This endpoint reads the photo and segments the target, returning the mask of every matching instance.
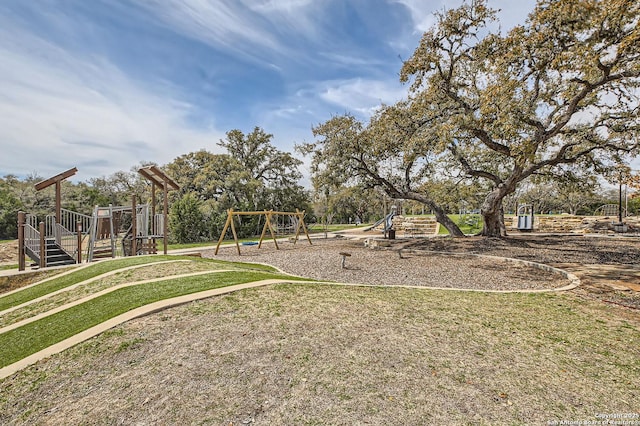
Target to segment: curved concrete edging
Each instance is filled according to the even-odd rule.
[[[386,285],[372,284],[350,283],[343,283],[328,281],[313,281],[313,282],[334,284],[339,285],[346,285],[380,287],[393,287],[438,290],[497,293],[542,293],[568,291],[576,288],[581,285],[581,281],[578,276],[562,269],[536,262],[520,259],[489,255],[485,255],[474,253],[461,253],[437,251],[425,250],[409,250],[403,249],[402,252],[415,254],[430,253],[461,257],[469,256],[472,257],[479,257],[526,265],[538,269],[559,274],[563,276],[571,282],[563,287],[544,289],[523,289],[505,290],[475,289],[448,287],[415,286],[407,285]],[[289,273],[276,266],[263,262],[254,262],[246,261],[242,263],[260,265],[272,267],[281,273],[294,277],[309,279],[308,277],[301,276]],[[381,250],[391,250],[393,249],[381,248]]]
[[[533,268],[562,275],[570,281],[570,284],[558,288],[544,289],[500,290],[467,289],[439,288],[431,287],[432,289],[445,290],[455,290],[498,293],[537,293],[567,291],[576,288],[581,285],[581,281],[578,276],[562,269],[541,263],[520,259],[491,255],[487,255],[475,253],[462,253],[438,251],[426,250],[412,250],[401,250],[404,252],[417,254],[426,253],[432,253],[451,256],[462,257],[476,257],[494,260],[498,260],[518,264],[529,266]]]
[[[0,379],[3,379],[45,358],[63,351],[75,345],[98,335],[105,331],[130,320],[194,301],[233,292],[244,289],[253,288],[270,284],[291,282],[290,280],[282,279],[270,279],[228,286],[181,296],[152,303],[132,310],[112,318],[64,340],[0,369]]]
[[[107,288],[80,299],[78,299],[31,317],[22,320],[4,327],[0,329],[0,334],[1,334],[30,323],[52,315],[88,301],[116,291],[123,288],[155,282],[160,282],[169,280],[196,276],[210,274],[236,271],[233,269],[223,269],[219,270],[200,271],[191,273],[169,276],[138,281],[134,282],[124,283]]]
[[[144,267],[154,265],[178,262],[189,262],[189,260],[169,260],[165,261],[155,262],[131,266],[110,271],[66,287],[60,289],[23,303],[6,309],[0,312],[0,316],[1,316],[21,308],[47,299],[51,297],[90,283],[119,273]],[[17,289],[2,295],[3,297],[46,282],[52,279],[58,278],[69,273],[65,272],[64,274],[54,276],[36,283],[23,287]],[[76,271],[80,269],[80,268],[73,270]],[[0,328],[0,333],[3,331]]]

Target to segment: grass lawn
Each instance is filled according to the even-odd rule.
[[[483,223],[481,215],[477,214],[469,214],[465,215],[453,214],[449,214],[448,217],[454,221],[459,227],[463,233],[468,234],[475,234],[482,230]],[[449,233],[445,227],[441,225],[439,229],[439,235],[448,235]]]
[[[200,259],[193,258],[189,260],[180,260],[149,264],[137,265],[132,268],[116,271],[112,273],[97,276],[93,279],[63,289],[55,294],[50,294],[39,300],[34,300],[9,312],[4,312],[0,317],[0,328],[5,327],[20,321],[48,311],[118,285],[173,276],[187,272],[192,273],[211,271],[223,269],[234,269],[234,266],[217,262],[204,261]]]

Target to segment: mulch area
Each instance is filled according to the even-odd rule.
[[[563,269],[576,275],[581,279],[582,286],[572,292],[582,297],[596,299],[605,302],[640,310],[640,238],[626,236],[562,235],[515,234],[504,238],[489,238],[477,237],[457,238],[443,237],[401,240],[397,243],[397,247],[460,253],[472,253],[499,256],[527,260],[545,264]]]

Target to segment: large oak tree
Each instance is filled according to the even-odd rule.
[[[401,81],[411,82],[408,100],[380,110],[366,127],[348,115],[335,117],[313,129],[318,141],[305,147],[307,152],[314,152],[315,171],[319,174],[357,178],[384,189],[390,196],[421,201],[435,211],[437,218],[453,235],[461,235],[439,204],[429,184],[444,176],[462,175],[483,181],[489,185],[481,210],[484,220],[483,236],[506,236],[502,201],[515,191],[519,184],[535,175],[559,173],[569,167],[585,169],[600,166],[603,160],[636,150],[639,130],[640,40],[640,3],[629,0],[540,0],[526,22],[505,34],[491,30],[496,14],[483,0],[474,0],[438,15],[436,25],[424,34],[418,47],[401,69]]]
[[[402,68],[401,81],[413,81],[410,90],[414,112],[419,124],[438,136],[439,150],[450,154],[466,174],[488,180],[493,187],[483,202],[484,236],[501,236],[506,234],[502,209],[503,198],[514,191],[518,184],[531,176],[564,164],[593,164],[612,153],[629,152],[637,147],[640,73],[640,4],[633,0],[540,0],[524,25],[515,27],[505,35],[489,31],[487,24],[495,19],[495,12],[487,8],[484,1],[474,1],[440,15],[436,26],[424,34],[418,48]]]

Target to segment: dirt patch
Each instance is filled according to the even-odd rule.
[[[515,235],[504,238],[490,238],[476,237],[458,238],[442,237],[427,239],[399,240],[398,244],[404,247],[432,250],[485,254],[529,260],[547,264],[556,263],[605,264],[623,264],[636,265],[640,263],[640,238],[632,237],[609,237],[524,234],[526,235]]]
[[[0,264],[18,264],[18,241],[9,241],[11,242],[0,243]]]
[[[7,276],[0,276],[0,295],[7,292],[32,284],[45,279],[51,276],[61,273],[60,269],[55,270],[30,271],[13,275]]]
[[[640,310],[640,238],[618,236],[614,237],[555,235],[518,234],[503,239],[494,239],[478,237],[471,237],[458,239],[445,237],[429,239],[401,240],[395,244],[399,247],[413,248],[461,253],[475,253],[529,260],[561,268],[578,276],[583,284],[572,292],[581,297],[594,299]]]

